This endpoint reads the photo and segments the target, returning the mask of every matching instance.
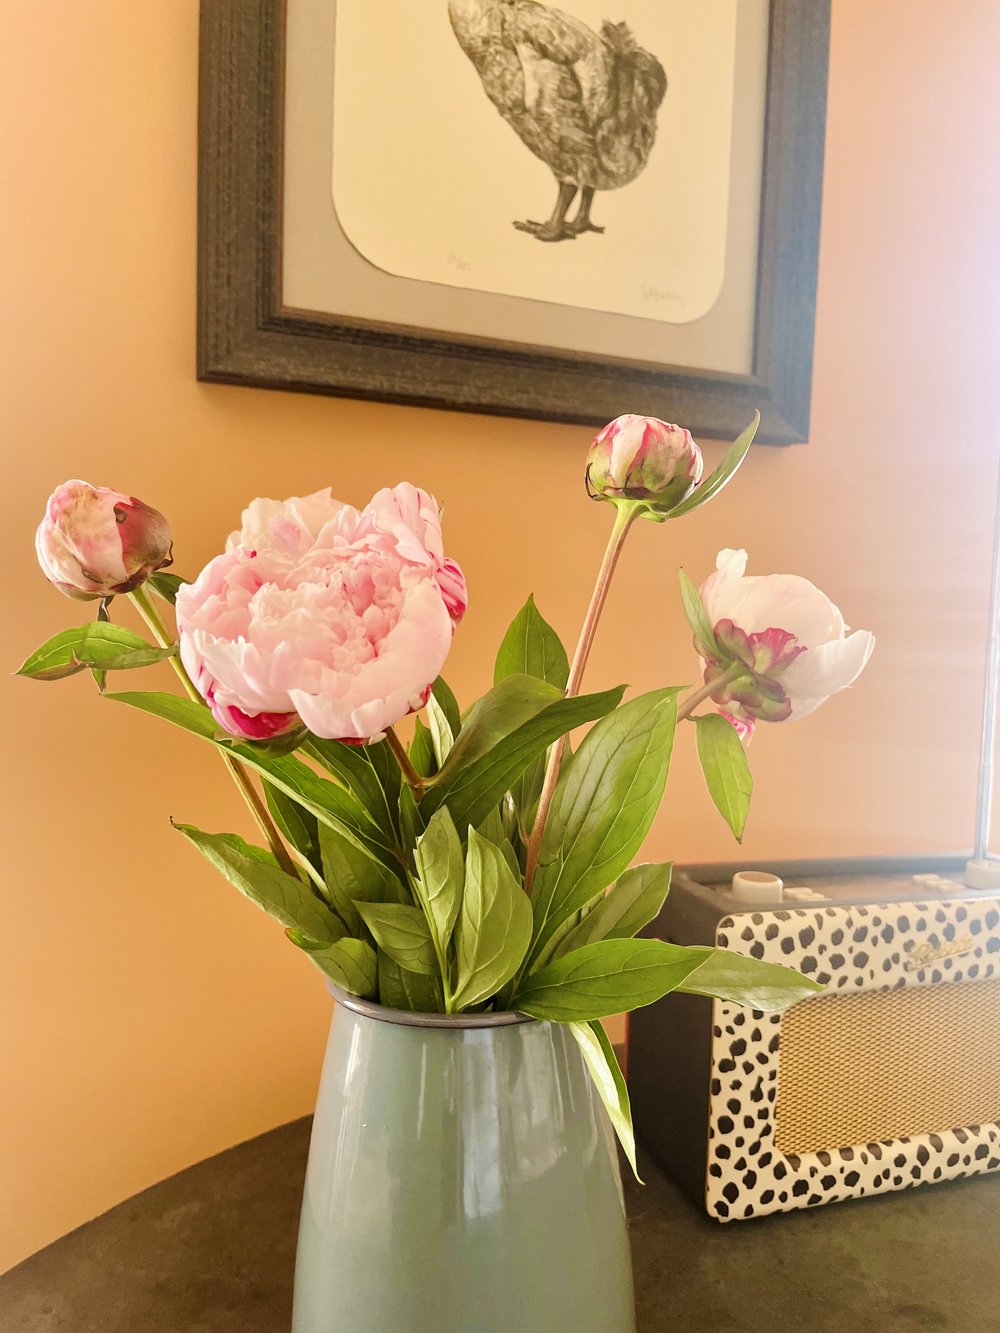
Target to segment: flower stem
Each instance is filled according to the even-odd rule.
[[[727,671],[688,695],[678,706],[677,713],[677,722],[690,716],[697,707],[723,685],[740,674],[743,669],[740,665],[734,663]]]
[[[224,763],[281,869],[294,878],[301,879],[301,875],[291,858],[271,817],[267,808],[242,765],[233,756],[220,751]],[[171,647],[175,644],[145,587],[140,587],[128,595],[160,647]],[[169,660],[188,696],[199,703],[205,702],[188,675],[178,656],[174,655]]]
[[[640,503],[616,504],[616,516],[575,652],[565,692],[567,699],[578,694],[610,586],[624,543],[632,524],[642,510]],[[568,739],[564,736],[555,743],[549,754],[536,816],[527,844],[524,885],[526,893],[530,895],[537,867],[542,838],[557,784]]]
[[[426,782],[416,770],[407,754],[406,750],[392,726],[386,728],[385,734],[387,742],[407,783],[411,787],[415,799],[419,801],[425,792]]]

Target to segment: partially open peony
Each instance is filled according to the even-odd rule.
[[[852,684],[866,665],[874,647],[874,635],[862,629],[849,634],[839,609],[806,578],[794,575],[746,576],[747,551],[726,549],[718,553],[716,570],[703,584],[699,593],[717,642],[717,652],[703,659],[705,683],[719,682],[711,698],[732,722],[797,720],[818,708],[828,697]]]
[[[466,582],[458,565],[444,556],[437,502],[426,492],[406,483],[379,492],[362,512],[334,500],[329,489],[282,502],[258,498],[244,512],[242,529],[230,537],[226,552],[210,562],[192,584],[180,588],[176,604],[181,656],[187,671],[224,729],[245,739],[264,740],[304,726],[322,738],[363,741],[374,737],[424,703],[449,651],[453,632],[467,608]]]

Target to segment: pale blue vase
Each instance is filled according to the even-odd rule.
[[[635,1333],[630,1253],[614,1135],[572,1035],[565,1027],[507,1014],[450,1017],[392,1011],[337,993],[312,1135],[298,1244],[293,1333]]]

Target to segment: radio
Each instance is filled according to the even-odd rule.
[[[674,995],[632,1015],[629,1031],[629,1083],[637,1136],[663,1167],[719,1221],[737,1220],[1000,1170],[1000,897],[962,884],[964,860],[942,858],[937,861],[789,862],[734,874],[738,867],[706,866],[678,870],[662,912],[644,933],[682,944],[715,945],[795,968],[825,985],[825,990],[779,1014],[766,1014],[695,996]]]

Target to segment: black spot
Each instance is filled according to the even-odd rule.
[[[943,977],[942,973],[936,968],[932,969],[931,978],[932,983],[939,983],[942,981]]]
[[[882,1149],[880,1145],[876,1143],[869,1143],[867,1146],[870,1153],[875,1160],[881,1160],[882,1156]]]
[[[739,1195],[739,1187],[733,1182],[729,1182],[723,1189],[723,1195],[729,1203],[734,1203]]]
[[[947,1160],[947,1166],[950,1168],[956,1166],[960,1159],[960,1155],[957,1153],[951,1153]]]
[[[825,1167],[829,1167],[831,1164],[831,1156],[829,1152],[824,1151],[820,1151],[817,1155],[819,1162]]]
[[[787,1175],[788,1171],[787,1165],[783,1162],[780,1161],[776,1163],[774,1170],[774,1175],[777,1180],[782,1180]]]
[[[744,1146],[745,1140],[743,1136],[737,1136],[734,1140],[734,1146],[738,1148],[742,1148]]]
[[[788,1196],[787,1192],[782,1191],[779,1195],[779,1203],[783,1204],[788,1201]]]
[[[968,1140],[968,1135],[964,1129],[956,1128],[954,1131],[955,1136],[959,1142],[965,1144]]]
[[[738,1099],[730,1099],[726,1104],[728,1109],[733,1115],[737,1115],[740,1112],[741,1104]]]
[[[751,941],[754,937],[754,932],[750,926],[746,926],[740,935],[740,938],[745,941]]]
[[[715,1210],[721,1217],[729,1217],[729,1209],[728,1205],[721,1201],[717,1201],[715,1205]]]
[[[918,1165],[914,1165],[911,1169],[910,1175],[914,1179],[920,1179],[922,1175],[922,1168]]]
[[[792,1191],[793,1196],[798,1197],[805,1195],[808,1191],[809,1186],[807,1180],[798,1180],[793,1184]]]
[[[975,1153],[975,1157],[977,1160],[981,1160],[987,1157],[989,1152],[989,1146],[985,1143],[977,1146]]]
[[[810,1206],[814,1206],[826,1201],[823,1196],[817,1193],[813,1193],[808,1199],[806,1203]]]
[[[762,1192],[760,1199],[761,1204],[766,1206],[772,1202],[775,1196],[775,1193],[771,1188]]]
[[[867,926],[859,926],[853,933],[852,938],[855,943],[859,943],[867,937],[868,931]]]
[[[883,959],[882,968],[883,972],[888,972],[892,970],[893,964],[892,960],[889,958]]]
[[[977,919],[973,919],[970,923],[969,927],[970,931],[973,935],[977,935],[981,933],[982,927],[981,921]]]
[[[746,1129],[750,1130],[755,1127],[755,1118],[751,1115],[745,1115],[743,1119],[743,1124]]]
[[[955,937],[955,925],[949,923],[944,926],[942,933],[945,940],[951,942]]]
[[[906,1156],[903,1154],[899,1154],[894,1159],[894,1165],[898,1168],[903,1168],[906,1164]]]
[[[743,1184],[748,1189],[753,1188],[757,1180],[757,1175],[755,1171],[749,1169],[743,1177]]]
[[[773,940],[779,933],[779,927],[773,922],[768,924],[765,931],[765,938],[768,940]]]
[[[710,1089],[713,1096],[718,1096],[721,1091],[721,1080],[717,1078],[712,1078],[710,1085]]]
[[[709,1167],[709,1174],[714,1177],[721,1178],[722,1174],[722,1168],[716,1163],[712,1163]]]
[[[736,1068],[735,1061],[727,1058],[720,1060],[718,1067],[720,1072],[726,1074],[733,1072]]]
[[[750,946],[749,953],[752,957],[759,960],[763,958],[764,954],[764,944],[760,942],[755,942]]]
[[[1000,913],[995,909],[991,909],[986,913],[985,922],[987,929],[992,930],[1000,923]]]
[[[993,936],[988,941],[986,947],[986,953],[991,954],[996,953],[1000,948],[1000,938]]]
[[[922,1165],[926,1164],[929,1160],[929,1152],[926,1146],[920,1143],[917,1148],[917,1160]]]
[[[806,927],[799,931],[799,940],[801,947],[806,948],[812,944],[815,938],[815,932],[812,927]]]
[[[943,1149],[943,1142],[940,1136],[932,1132],[929,1136],[929,1141],[936,1152],[941,1152]]]
[[[869,956],[866,952],[862,951],[855,954],[853,961],[859,967],[864,967],[868,964]]]
[[[750,1041],[756,1043],[760,1042],[762,1039],[762,1033],[759,1027],[753,1030],[750,1037]]]
[[[894,1185],[899,1186],[903,1185],[903,1178],[900,1174],[893,1177],[893,1181]]]
[[[830,955],[829,964],[835,971],[843,967],[845,963],[845,959],[843,955],[839,953]]]
[[[784,954],[791,954],[795,949],[795,941],[789,937],[784,937],[781,942],[781,949]]]
[[[860,1176],[857,1171],[851,1171],[846,1174],[844,1178],[844,1183],[849,1187],[853,1187],[858,1183]]]
[[[734,1056],[742,1056],[745,1052],[747,1048],[747,1044],[745,1040],[740,1038],[730,1044],[730,1053]]]
[[[881,937],[886,944],[890,943],[894,937],[894,932],[893,927],[887,924],[883,928],[881,932]]]
[[[769,1165],[773,1158],[773,1154],[770,1152],[765,1152],[760,1155],[759,1164],[760,1168],[763,1168]]]
[[[817,965],[817,959],[811,956],[805,956],[801,961],[799,965],[799,971],[804,974],[815,972]]]
[[[731,1133],[734,1128],[734,1123],[730,1117],[726,1116],[721,1116],[718,1120],[718,1127],[720,1131],[725,1134]]]
[[[768,1044],[768,1051],[771,1053],[775,1053],[779,1049],[780,1041],[778,1034],[776,1033],[770,1040]]]
[[[746,1169],[747,1165],[747,1160],[745,1156],[742,1156],[734,1162],[733,1167],[734,1171],[741,1171]]]
[[[748,1060],[743,1060],[742,1066],[744,1073],[749,1074],[754,1073],[754,1065],[752,1061]]]
[[[821,1178],[821,1187],[825,1190],[832,1190],[836,1185],[837,1181],[835,1175],[827,1175]]]
[[[721,1038],[722,1034],[721,1028],[717,1025],[713,1025],[713,1035],[717,1038]]]
[[[719,1144],[715,1150],[715,1155],[719,1158],[724,1159],[728,1159],[731,1154],[730,1148],[724,1144]]]
[[[897,917],[897,928],[902,932],[907,932],[910,928],[910,920],[905,914]]]
[[[843,942],[844,936],[844,931],[839,928],[833,931],[831,935],[831,944],[834,946],[838,946]]]
[[[741,1010],[734,1016],[733,1023],[735,1027],[743,1026],[746,1021],[746,1015]]]
[[[764,1098],[764,1093],[761,1081],[759,1079],[757,1083],[750,1093],[750,1098],[752,1102],[761,1102]]]
[[[854,1158],[854,1152],[853,1148],[848,1147],[840,1150],[840,1157],[846,1161],[852,1161]]]

